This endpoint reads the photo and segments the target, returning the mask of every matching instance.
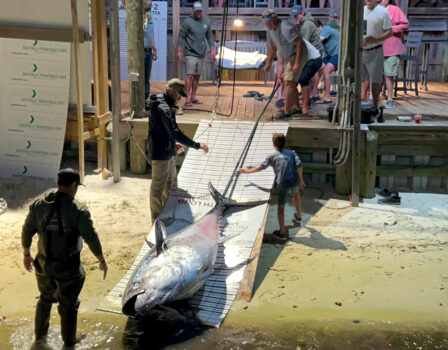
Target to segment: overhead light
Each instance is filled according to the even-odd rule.
[[[243,26],[243,21],[240,19],[235,19],[234,22],[234,26],[238,28]]]

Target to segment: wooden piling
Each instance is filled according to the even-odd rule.
[[[376,168],[377,159],[378,143],[378,134],[374,131],[367,131],[365,134],[365,138],[363,141],[364,146],[361,152],[360,195],[362,197],[367,198],[371,198],[375,196]]]

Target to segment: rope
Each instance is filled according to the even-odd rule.
[[[225,197],[230,188],[235,177],[238,173],[238,169],[242,166],[249,150],[252,141],[259,123],[267,108],[274,96],[279,87],[275,81],[271,94],[264,107],[262,111],[256,120],[248,139],[238,160],[222,195]],[[231,192],[233,193],[234,186]],[[228,198],[229,199],[231,198],[231,194]],[[235,187],[236,180],[234,185]]]

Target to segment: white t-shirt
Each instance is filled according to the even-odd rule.
[[[367,21],[367,27],[366,36],[378,37],[382,35],[386,29],[387,30],[392,29],[392,25],[388,11],[386,8],[378,4],[373,10],[369,10],[365,5],[364,8],[364,20]],[[376,42],[378,43],[371,44],[364,47],[365,49],[377,46],[383,44],[383,42]]]
[[[305,42],[308,52],[308,60],[316,59],[321,57],[320,52],[308,41],[304,39],[302,40]]]

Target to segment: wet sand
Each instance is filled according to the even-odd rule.
[[[448,348],[448,264],[446,260],[448,243],[448,197],[442,195],[404,194],[401,207],[380,206],[373,200],[356,209],[348,207],[348,201],[327,198],[335,197],[327,187],[322,197],[322,190],[309,188],[304,194],[304,223],[300,229],[288,221],[291,239],[286,245],[264,244],[261,251],[253,299],[250,303],[240,301],[236,302],[221,329],[198,335],[189,340],[173,337],[173,342],[181,341],[177,348],[204,348],[211,343],[222,349],[238,346],[249,349],[262,348],[362,348],[395,348]],[[90,209],[109,264],[109,275],[104,282],[94,257],[85,245],[82,258],[87,274],[87,279],[81,297],[79,329],[90,335],[81,348],[119,349],[137,347],[123,342],[127,317],[97,312],[96,307],[127,270],[140,249],[150,225],[148,196],[150,181],[146,178],[124,177],[118,185],[97,175],[86,176],[86,188],[80,187],[77,198],[86,203]],[[0,318],[0,343],[3,349],[25,349],[32,343],[34,308],[38,294],[34,274],[26,272],[22,264],[20,233],[29,203],[49,185],[1,179],[0,196],[8,200],[9,208],[0,218]],[[50,330],[54,345],[59,345],[59,318],[54,311]],[[276,229],[276,204],[270,209],[266,232]],[[287,207],[287,217],[292,217],[292,207]],[[139,330],[130,337],[138,337]]]

